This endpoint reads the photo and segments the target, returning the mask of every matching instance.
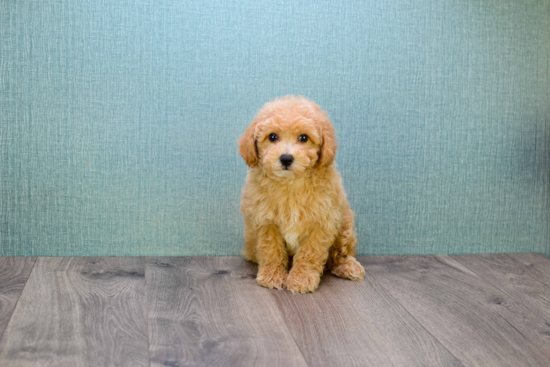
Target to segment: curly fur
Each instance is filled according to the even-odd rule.
[[[239,141],[239,153],[250,168],[243,191],[241,206],[245,221],[245,249],[243,253],[246,259],[258,263],[259,267],[256,279],[259,285],[269,288],[286,288],[294,293],[315,292],[325,267],[337,276],[353,280],[363,279],[364,269],[355,258],[356,236],[354,232],[354,214],[349,206],[339,173],[335,170],[334,160],[337,147],[333,126],[326,112],[322,110],[313,102],[303,97],[287,96],[265,104]],[[286,170],[279,160],[282,154],[291,154],[295,160]],[[271,133],[277,134],[278,140],[272,143],[268,138]],[[308,136],[307,142],[299,142],[298,137],[304,133]],[[289,273],[289,257],[293,257],[292,266]]]

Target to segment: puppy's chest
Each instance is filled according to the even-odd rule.
[[[263,187],[249,196],[255,200],[250,207],[250,217],[255,219],[258,226],[275,223],[286,243],[287,250],[290,255],[294,255],[300,246],[317,224],[334,226],[338,212],[334,210],[334,202],[329,190],[320,190],[315,187],[303,187],[295,190],[274,186],[268,188]]]
[[[294,256],[297,252],[298,249],[300,245],[300,234],[297,232],[286,232],[284,236],[287,251],[289,255]]]
[[[289,255],[295,255],[301,243],[305,237],[311,231],[311,226],[314,222],[314,215],[312,207],[307,205],[307,201],[291,200],[288,198],[280,198],[275,208],[274,222],[278,225],[280,231],[285,240],[287,249]]]
[[[293,197],[286,197],[282,195],[274,199],[270,206],[271,207],[274,221],[283,229],[286,231],[293,227],[300,226],[304,226],[309,220],[310,222],[313,213],[309,212],[312,210],[312,206],[308,204],[308,200],[297,200]]]

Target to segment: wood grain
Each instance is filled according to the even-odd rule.
[[[462,264],[492,285],[513,298],[532,312],[550,323],[550,286],[531,276],[524,268],[522,264],[514,260],[513,255],[509,256],[505,254],[488,254],[484,255],[454,255],[450,257]],[[546,336],[550,339],[550,335]]]
[[[313,294],[300,295],[287,292],[271,292],[284,316],[285,321],[310,366],[462,366],[460,362],[432,336],[368,274],[362,282],[354,282],[329,275],[323,276],[319,289]]]
[[[542,254],[536,253],[518,253],[516,254],[509,254],[510,257],[524,265],[524,267],[529,274],[550,286],[550,259]]]
[[[378,256],[361,258],[368,272],[396,299],[433,335],[464,364],[470,366],[548,366],[550,358],[550,325],[530,311],[510,296],[489,284],[465,266],[448,256]]]
[[[147,339],[146,302],[143,258],[39,258],[21,296],[10,322],[0,342],[0,365],[5,366],[148,366]]]
[[[36,257],[0,257],[0,337],[1,337],[10,319],[15,306],[22,292],[36,260]]]
[[[367,271],[364,282],[351,282],[326,274],[316,294],[298,295],[259,287],[254,280],[257,268],[239,257],[159,258],[0,258],[0,334],[0,366],[146,366],[150,362],[152,366],[365,366],[550,366],[550,259],[538,254],[502,254],[498,255],[410,256],[359,257]]]
[[[146,274],[148,295],[151,366],[307,366],[304,359],[292,338],[271,295],[273,291],[258,286],[255,281],[256,267],[239,257],[205,257],[201,258],[147,258]]]

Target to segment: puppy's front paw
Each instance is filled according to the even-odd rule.
[[[289,274],[287,279],[286,284],[287,289],[293,293],[305,293],[314,292],[318,288],[320,280],[320,274],[316,271],[312,269],[293,269]]]
[[[281,266],[264,266],[260,267],[256,278],[257,283],[261,286],[271,289],[275,288],[278,289],[283,289],[288,275],[286,269]]]
[[[364,268],[362,266],[355,258],[351,256],[347,256],[339,261],[337,265],[331,270],[332,274],[342,278],[353,280],[360,280],[364,278],[365,272]]]

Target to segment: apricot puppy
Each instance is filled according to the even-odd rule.
[[[258,263],[257,283],[264,287],[281,289],[285,287],[293,293],[314,292],[317,288],[325,266],[335,275],[346,279],[359,280],[364,276],[364,269],[354,257],[356,241],[354,230],[354,214],[349,206],[340,176],[334,166],[334,161],[337,145],[332,124],[326,112],[322,110],[313,102],[303,97],[287,96],[265,104],[239,140],[239,152],[249,167],[241,203],[245,221],[245,248],[243,254],[247,260]],[[289,257],[293,257],[292,268],[288,271]]]

